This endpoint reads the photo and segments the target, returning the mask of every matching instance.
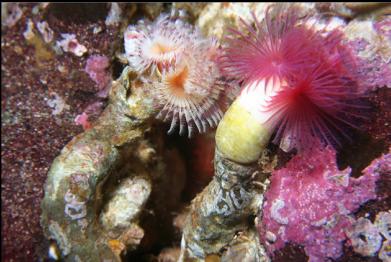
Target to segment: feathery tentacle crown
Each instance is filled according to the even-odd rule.
[[[195,128],[200,132],[205,132],[208,127],[215,127],[218,123],[222,116],[222,102],[225,98],[224,88],[225,84],[222,80],[216,60],[219,51],[217,42],[213,39],[205,39],[197,29],[190,25],[162,14],[155,22],[147,24],[142,22],[135,26],[129,26],[125,33],[125,50],[130,66],[139,73],[149,73],[152,81],[151,93],[155,99],[159,112],[157,117],[171,123],[169,133],[173,132],[178,124],[180,134],[184,134],[186,127],[190,138]]]
[[[364,107],[357,104],[357,84],[355,80],[355,74],[354,59],[342,42],[342,34],[337,30],[329,32],[316,31],[298,18],[298,10],[292,7],[284,10],[282,5],[276,7],[272,10],[268,9],[264,20],[260,23],[254,15],[254,26],[244,23],[247,30],[240,32],[233,30],[231,35],[227,39],[227,44],[222,55],[219,59],[222,72],[229,77],[236,77],[237,81],[242,83],[243,89],[239,99],[251,110],[256,110],[260,122],[269,126],[276,131],[273,143],[280,142],[280,147],[286,151],[296,148],[300,150],[311,145],[318,138],[326,144],[336,146],[340,144],[337,136],[342,135],[349,138],[345,131],[347,127],[356,127],[357,120],[364,118],[361,111]]]

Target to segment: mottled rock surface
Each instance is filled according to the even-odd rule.
[[[39,223],[40,211],[40,202],[43,196],[43,187],[49,167],[64,145],[73,137],[82,132],[82,127],[75,124],[74,119],[89,104],[97,100],[95,96],[97,86],[83,70],[88,56],[92,54],[101,54],[112,58],[113,45],[118,34],[118,28],[106,27],[103,20],[95,19],[106,17],[106,5],[93,5],[88,8],[98,11],[96,16],[91,16],[81,23],[56,14],[55,8],[48,11],[51,6],[43,7],[39,12],[37,4],[20,4],[23,15],[14,26],[2,28],[1,49],[1,67],[2,105],[1,109],[2,123],[2,154],[2,261],[36,261],[38,252],[41,256],[46,254],[47,243],[43,236]],[[60,39],[60,33],[74,33],[80,42],[87,47],[88,51],[82,58],[66,53],[57,55],[53,47],[54,43],[46,44],[37,29],[33,30],[34,36],[33,41],[28,42],[23,34],[26,30],[29,18],[35,24],[41,21],[47,21],[54,34],[54,39]],[[93,28],[97,26],[102,27],[102,32],[94,35]]]

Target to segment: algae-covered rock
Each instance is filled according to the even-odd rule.
[[[145,233],[137,222],[143,207],[149,199],[153,183],[161,184],[157,179],[165,173],[167,158],[167,153],[156,145],[152,146],[144,136],[151,127],[151,117],[154,113],[151,101],[141,88],[135,88],[129,76],[129,70],[125,69],[121,77],[113,83],[113,87],[108,106],[92,128],[77,136],[65,146],[61,153],[54,161],[48,175],[45,190],[45,196],[42,203],[42,226],[47,237],[56,241],[63,255],[67,261],[101,261],[107,259],[111,261],[120,261],[123,254],[139,245]],[[150,161],[154,161],[154,165],[147,165]],[[161,152],[156,155],[156,151]]]

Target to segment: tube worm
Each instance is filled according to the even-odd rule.
[[[275,132],[275,140],[283,141],[279,146],[287,151],[293,148],[301,150],[312,146],[318,137],[326,144],[333,144],[337,142],[336,133],[346,135],[342,125],[353,126],[354,120],[362,116],[357,112],[361,107],[355,104],[357,86],[354,77],[354,61],[341,43],[341,36],[336,31],[325,35],[314,30],[297,16],[297,10],[293,7],[284,10],[285,4],[268,9],[264,21],[260,22],[254,17],[255,27],[245,24],[246,28],[243,32],[234,31],[220,59],[221,69],[227,78],[235,78],[243,87],[241,93],[228,110],[219,124],[216,133],[215,174],[214,179],[192,203],[191,210],[183,234],[181,259],[188,257],[202,259],[211,254],[221,254],[223,249],[231,242],[237,232],[248,227],[246,218],[255,212],[252,206],[255,196],[262,198],[262,192],[256,192],[252,186],[253,175],[256,170],[256,163]],[[261,259],[267,261],[268,257],[264,254]]]
[[[226,246],[233,240],[236,233],[246,231],[248,227],[248,217],[255,212],[253,207],[255,190],[252,186],[252,175],[257,171],[257,165],[253,163],[252,165],[242,165],[229,160],[222,156],[220,152],[216,149],[215,156],[215,174],[213,179],[209,184],[192,202],[191,209],[184,228],[181,247],[182,251],[181,257],[179,261],[185,261],[189,258],[205,259],[209,255],[214,254],[219,255]],[[253,255],[263,259],[258,261],[267,261],[267,256],[264,249],[256,243],[254,244],[260,249]],[[258,201],[256,207],[263,201],[261,197]]]
[[[243,86],[242,92],[233,106],[222,121],[226,125],[234,126],[239,124],[236,116],[245,115],[251,115],[255,120],[250,123],[259,122],[248,128],[246,122],[238,133],[244,136],[258,132],[265,139],[258,138],[248,145],[249,158],[253,154],[255,158],[259,155],[259,150],[272,134],[276,133],[273,141],[280,144],[281,148],[286,151],[296,148],[300,150],[310,147],[319,137],[324,144],[338,145],[340,136],[348,137],[346,129],[357,127],[357,122],[365,118],[365,107],[359,103],[358,85],[356,79],[355,59],[342,43],[341,33],[336,29],[330,32],[315,31],[313,26],[307,25],[306,20],[302,21],[296,16],[297,10],[292,7],[285,11],[281,10],[283,6],[268,11],[262,24],[254,17],[255,29],[250,25],[245,24],[247,29],[244,33],[233,31],[234,35],[229,37],[225,53],[221,58],[221,66],[226,75],[236,78]],[[227,152],[234,151],[237,146],[246,146],[241,141],[233,145],[233,140],[229,137],[232,132],[225,128],[217,129],[216,141],[219,148],[227,148]],[[246,159],[242,157],[241,162],[251,162],[251,159]],[[258,151],[250,147],[259,144]],[[226,155],[232,159],[236,156]],[[275,16],[271,16],[273,10]]]
[[[224,88],[229,85],[222,81],[216,58],[219,52],[217,42],[213,39],[205,39],[196,28],[178,19],[172,18],[166,15],[162,15],[155,22],[147,24],[142,23],[136,26],[129,26],[124,35],[126,55],[131,66],[140,73],[150,71],[151,76],[148,80],[158,113],[157,117],[167,122],[171,123],[168,133],[172,133],[179,125],[179,133],[183,134],[187,128],[189,138],[191,137],[195,128],[200,133],[205,132],[210,127],[215,127],[222,116],[222,111],[226,95]]]
[[[125,54],[129,62],[129,65],[137,72],[142,73],[149,69],[153,74],[158,67],[161,70],[166,67],[171,65],[183,51],[187,48],[189,43],[192,43],[192,38],[199,37],[197,32],[194,31],[191,25],[183,22],[179,19],[176,20],[172,19],[167,15],[161,15],[152,23],[141,20],[136,26],[132,25],[128,27],[124,34],[124,38]]]

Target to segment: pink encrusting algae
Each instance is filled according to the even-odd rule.
[[[378,167],[381,161],[376,160],[364,171],[364,175],[358,178],[350,177],[351,168],[339,171],[336,162],[336,152],[329,146],[325,148],[318,147],[302,153],[292,158],[284,168],[273,172],[270,186],[265,195],[266,200],[263,210],[262,223],[258,225],[262,241],[270,254],[281,248],[288,242],[304,246],[304,250],[309,257],[309,261],[325,261],[329,258],[336,259],[342,255],[342,244],[347,238],[345,230],[351,226],[354,220],[351,214],[357,210],[362,204],[372,199],[376,199],[376,183],[380,177],[381,171]],[[387,164],[384,160],[382,165]],[[388,169],[390,168],[388,159]]]
[[[99,89],[101,89],[105,87],[109,81],[111,76],[107,74],[106,69],[110,66],[109,59],[105,56],[96,55],[92,55],[92,56],[88,58],[87,63],[86,61],[85,71],[96,84],[98,85]]]
[[[339,136],[349,137],[345,129],[357,127],[357,122],[364,119],[365,106],[360,105],[356,75],[356,60],[342,43],[342,34],[336,29],[329,32],[325,31],[317,31],[304,20],[300,20],[296,14],[299,11],[292,7],[285,11],[277,8],[276,10],[268,9],[264,21],[260,22],[254,17],[255,28],[251,25],[245,24],[247,31],[243,32],[232,30],[233,34],[227,38],[227,44],[222,55],[219,60],[222,72],[228,77],[235,78],[242,84],[242,95],[249,97],[256,95],[258,100],[259,114],[259,119],[276,131],[274,142],[280,142],[280,147],[286,151],[296,148],[300,150],[311,147],[318,138],[324,143],[336,146],[340,143]]]
[[[370,41],[370,39],[366,39],[360,35],[347,43],[350,48],[357,56],[358,77],[360,81],[360,92],[370,92],[383,87],[391,88],[391,68],[390,64],[391,60],[390,52],[385,50],[390,50],[391,36],[391,17],[386,17],[385,19],[372,23],[374,32],[371,33],[377,37],[377,41]],[[378,50],[377,52],[373,52],[373,50]]]
[[[148,87],[150,86],[150,92],[154,99],[158,112],[157,117],[171,123],[168,133],[172,133],[179,125],[179,133],[183,134],[187,128],[189,138],[193,133],[195,128],[201,133],[206,131],[209,127],[215,127],[221,118],[224,105],[226,83],[222,80],[217,61],[219,47],[216,40],[203,37],[198,29],[184,22],[162,14],[154,23],[141,23],[136,26],[129,26],[124,35],[126,56],[132,69],[140,74],[149,73]]]
[[[108,95],[110,88],[111,76],[108,70],[109,66],[110,68],[110,63],[109,59],[105,56],[99,55],[91,55],[87,60],[85,68],[85,71],[89,76],[96,84],[99,90],[97,94],[98,97],[106,98]]]

